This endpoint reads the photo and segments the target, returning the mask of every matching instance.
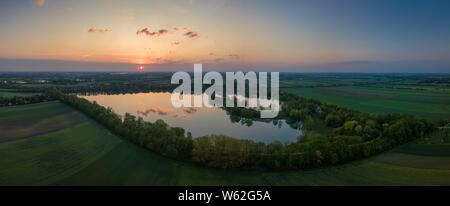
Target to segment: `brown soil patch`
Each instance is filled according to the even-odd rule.
[[[81,113],[77,111],[72,111],[67,113],[40,119],[29,119],[18,122],[13,122],[1,125],[0,126],[0,142],[11,141],[25,138],[38,135],[47,133],[58,130],[75,125],[88,119]]]

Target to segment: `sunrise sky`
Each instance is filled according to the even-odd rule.
[[[216,0],[181,0],[177,1],[149,0],[19,0],[15,1],[0,1],[0,71],[134,71],[142,67],[146,71],[160,71],[193,70],[192,63],[204,63],[204,70],[233,70],[322,72],[450,72],[450,1],[420,1],[406,0],[384,1],[320,1],[282,1],[248,0],[238,1]]]

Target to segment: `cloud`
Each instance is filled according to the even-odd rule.
[[[156,113],[160,115],[166,115],[171,114],[175,111],[172,109],[168,108],[152,107],[151,108],[144,110],[137,110],[137,113],[147,117],[150,116],[150,113]]]
[[[45,4],[46,0],[36,0],[34,1],[35,5],[36,5],[40,7],[41,7]]]
[[[238,59],[241,57],[237,54],[227,54],[229,55],[225,55],[221,58],[216,58],[211,60],[215,62],[218,63],[223,62],[227,60],[234,59]],[[208,54],[212,56],[215,54],[211,52],[211,53]]]
[[[229,54],[226,56],[233,58],[239,58],[239,55],[235,54]]]
[[[174,34],[178,32],[179,31],[181,31],[186,32],[182,35],[189,37],[187,38],[198,38],[199,36],[199,34],[190,30],[190,28],[186,27],[181,28],[177,27],[175,27],[171,30],[165,29],[161,29],[157,31],[152,31],[148,28],[139,29],[136,33],[136,35],[146,35],[152,37],[157,37],[164,36],[170,34]]]
[[[168,30],[164,29],[160,29],[157,33],[160,35],[164,35],[168,33]]]
[[[190,38],[192,38],[199,37],[198,33],[191,31],[189,31],[184,34],[184,35]]]
[[[161,115],[170,115],[176,118],[186,118],[190,117],[190,115],[198,111],[198,109],[194,108],[190,108],[183,110],[183,112],[182,113],[178,113],[174,111],[174,109],[169,108],[153,107],[148,108],[150,109],[140,110],[135,111],[140,115],[147,117],[151,116],[152,113],[155,113]]]
[[[186,27],[181,28],[175,27],[174,26],[174,30],[177,31],[181,30],[186,31],[190,31],[190,28]]]
[[[137,35],[144,34],[142,35],[154,36],[158,37],[160,36],[164,36],[168,34],[169,34],[169,30],[165,29],[161,29],[157,31],[153,32],[148,29],[149,28],[145,28],[140,30],[139,29],[136,33]]]
[[[190,114],[194,113],[198,111],[198,109],[194,108],[191,107],[191,108],[186,109],[183,111],[187,113]]]
[[[147,34],[146,35],[150,33],[150,32],[148,28],[143,28],[145,29],[141,29],[136,32],[137,35],[143,34]]]
[[[104,33],[112,32],[112,29],[99,29],[98,32],[103,34]]]
[[[110,32],[112,32],[112,29],[98,29],[98,31],[95,27],[91,27],[88,31],[90,33],[94,33],[99,32],[97,33],[104,34]]]

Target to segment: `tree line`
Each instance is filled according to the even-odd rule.
[[[299,138],[298,141],[287,144],[276,142],[269,144],[238,139],[222,135],[209,135],[193,139],[191,133],[186,133],[183,128],[170,127],[162,120],[158,120],[154,123],[148,122],[127,113],[122,117],[114,113],[112,109],[73,95],[64,94],[55,88],[47,90],[47,94],[79,110],[97,121],[118,135],[154,152],[173,159],[184,160],[212,167],[225,168],[261,168],[284,169],[322,167],[370,156],[423,136],[433,130],[435,125],[429,121],[408,115],[386,113],[376,114],[368,114],[308,99],[285,93],[281,93],[282,106],[281,117],[291,120],[304,121],[307,127],[312,118],[318,118],[325,122],[327,126],[333,128],[331,133],[319,135],[309,139]],[[250,116],[254,116],[253,112],[240,109],[231,111],[234,114],[243,114]]]
[[[0,107],[5,106],[9,106],[20,105],[37,103],[49,101],[53,100],[54,99],[47,95],[33,95],[31,96],[23,96],[25,97],[20,96],[8,97],[0,96]]]
[[[87,85],[65,86],[58,86],[57,89],[65,93],[70,93],[85,94],[85,95],[102,93],[109,94],[122,94],[129,93],[152,92],[170,92],[174,89],[176,85],[166,84],[155,84],[151,82],[150,83],[140,82],[131,82],[127,83],[119,82],[109,82],[105,83],[100,83],[93,85],[89,84]]]
[[[0,85],[0,88],[5,89],[13,89],[19,92],[44,92],[50,88],[54,87],[64,93],[80,94],[84,95],[97,94],[124,94],[129,93],[152,92],[172,92],[176,85],[167,84],[150,82],[102,82],[95,84],[91,84],[63,85],[64,84],[50,86],[48,85],[44,85],[37,87],[28,87],[14,84],[10,84]]]
[[[163,120],[158,120],[153,123],[144,121],[141,117],[137,118],[134,116],[127,113],[122,117],[115,113],[110,107],[106,108],[100,105],[96,102],[91,102],[83,98],[80,98],[75,95],[68,94],[64,94],[55,88],[51,88],[46,92],[51,96],[69,105],[85,114],[98,122],[114,133],[154,152],[170,158],[185,160],[189,160],[192,149],[193,141],[190,135],[186,136],[183,128],[176,127],[172,128],[167,125]]]

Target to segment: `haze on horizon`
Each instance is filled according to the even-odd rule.
[[[0,71],[137,71],[142,65],[143,71],[192,71],[194,63],[204,63],[204,70],[233,71],[239,70],[270,71],[327,72],[450,72],[450,1],[419,1],[409,0],[387,1],[345,0],[341,1],[325,0],[319,1],[305,0],[285,1],[253,0],[240,1],[218,0],[181,0],[177,1],[109,0],[17,0],[19,1],[0,1]]]

